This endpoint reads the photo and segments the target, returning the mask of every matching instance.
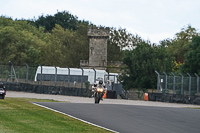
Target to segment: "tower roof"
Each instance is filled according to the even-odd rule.
[[[97,27],[94,25],[93,25],[89,27],[88,32],[88,37],[103,37],[104,39],[104,37],[108,38],[109,37],[110,29],[109,27]]]

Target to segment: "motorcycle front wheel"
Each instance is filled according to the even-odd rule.
[[[100,95],[97,93],[94,98],[95,100],[95,104],[99,104],[100,100]]]

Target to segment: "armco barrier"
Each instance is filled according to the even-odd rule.
[[[191,96],[187,95],[174,94],[158,93],[148,93],[149,102],[150,101],[159,101],[163,102],[176,103],[192,104],[196,104],[200,105],[200,96],[192,95]]]

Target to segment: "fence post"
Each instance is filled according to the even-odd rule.
[[[83,82],[83,78],[82,80],[84,72],[83,68],[81,68],[82,72],[81,83],[81,88],[82,90]]]
[[[9,62],[11,65],[11,82],[13,82],[13,64],[10,60]]]
[[[26,79],[26,83],[28,83],[28,79],[29,71],[29,67],[27,63],[25,63],[25,64],[27,68]]]
[[[195,75],[197,78],[197,95],[199,95],[199,78],[198,74],[195,73]]]
[[[55,86],[56,88],[57,76],[57,67],[55,66],[54,65],[55,69]]]
[[[94,84],[96,81],[96,72],[95,68],[93,68],[94,72]]]
[[[188,72],[187,74],[189,75],[189,95],[191,95],[191,76]]]
[[[43,75],[42,72],[42,65],[39,64],[39,65],[41,69],[40,82],[40,86],[42,86]]]
[[[181,76],[182,77],[181,82],[181,95],[183,95],[183,82],[184,76],[180,73],[179,73]]]
[[[108,81],[109,79],[109,70],[110,69],[106,68],[106,72],[108,73]]]
[[[13,82],[13,73],[14,71],[14,75],[17,82],[18,84],[18,81],[15,71],[13,63],[10,61],[8,62],[11,63],[11,82]]]
[[[155,71],[158,76],[157,77],[157,93],[159,93],[160,80],[160,74],[156,71]]]
[[[172,72],[170,73],[174,76],[173,81],[173,94],[175,94],[175,74]]]
[[[70,69],[67,65],[66,67],[68,68],[68,89],[69,87],[69,79],[70,73]]]
[[[167,81],[168,83],[167,78],[168,76],[167,75],[164,71],[163,73],[164,73],[166,78],[165,79],[165,94],[167,91]]]

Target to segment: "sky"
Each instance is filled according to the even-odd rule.
[[[140,36],[145,40],[149,40],[150,42],[158,44],[162,40],[169,38],[173,39],[176,33],[180,32],[182,28],[184,28],[190,25],[198,30],[196,31],[199,32],[200,26],[200,0],[0,0],[0,15],[6,16],[15,19],[30,19],[37,18],[42,15],[53,15],[58,12],[67,11],[73,15],[78,17],[79,20],[85,20],[90,22],[98,26],[112,27],[119,28],[119,27],[124,28],[130,33],[134,35],[138,34]]]

